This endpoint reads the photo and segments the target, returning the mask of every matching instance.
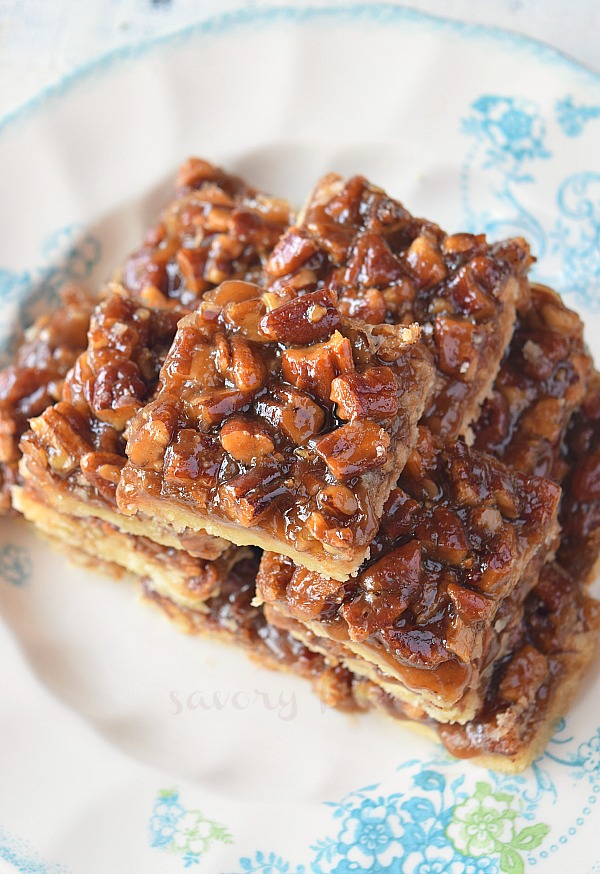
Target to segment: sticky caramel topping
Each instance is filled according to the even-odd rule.
[[[483,235],[459,234],[447,235],[436,225],[412,216],[404,207],[360,176],[346,181],[332,174],[318,183],[300,224],[285,233],[265,265],[273,290],[290,283],[299,292],[309,292],[321,287],[334,290],[339,295],[341,314],[374,323],[418,322],[423,328],[423,334],[437,366],[437,388],[425,421],[434,432],[450,437],[461,435],[477,416],[478,406],[490,387],[512,329],[517,282],[524,276],[531,261],[527,244],[520,239],[490,246]]]
[[[528,747],[534,742],[536,733],[553,715],[552,709],[559,686],[579,681],[577,661],[571,662],[581,638],[600,628],[600,604],[587,595],[580,579],[553,562],[545,566],[535,587],[526,599],[521,621],[515,625],[508,654],[497,662],[486,689],[482,707],[475,717],[465,725],[438,725],[437,729],[441,740],[453,755],[463,758],[489,753],[523,758],[526,764]]]
[[[464,443],[442,444],[421,426],[420,439],[386,505],[380,531],[371,546],[370,557],[357,576],[342,584],[297,566],[281,556],[265,553],[257,583],[260,596],[268,603],[283,603],[291,615],[303,621],[317,620],[333,627],[342,623],[350,640],[383,648],[404,666],[430,670],[452,660],[468,665],[481,654],[481,632],[491,624],[500,603],[516,587],[526,567],[539,550],[545,557],[556,518],[560,489],[552,482],[511,471],[494,459],[468,448]]]
[[[27,428],[28,420],[41,414],[46,408],[60,399],[65,376],[86,345],[88,327],[93,304],[91,297],[82,288],[70,287],[63,292],[60,306],[54,311],[39,318],[27,332],[17,352],[14,363],[0,373],[0,513],[8,511],[10,507],[9,488],[17,482],[17,464],[20,458],[19,440]]]
[[[156,386],[160,367],[174,337],[179,314],[171,310],[152,310],[114,290],[93,312],[86,351],[80,355],[66,379],[61,394],[62,400],[31,421],[32,432],[24,438],[25,452],[35,446],[44,450],[46,464],[53,475],[68,488],[71,482],[73,489],[85,484],[101,499],[115,506],[115,493],[121,470],[126,461],[124,431],[130,419],[147,401]]]
[[[119,278],[129,294],[154,307],[176,306],[192,309],[204,293],[227,279],[258,279],[264,262],[293,217],[287,201],[272,198],[248,186],[241,180],[198,158],[192,158],[181,167],[177,178],[175,199],[164,209],[158,224],[147,234],[143,246],[131,255],[125,263]]]
[[[507,464],[526,473],[562,480],[566,466],[561,451],[566,427],[573,412],[583,401],[592,366],[583,338],[583,324],[577,315],[566,307],[558,295],[544,286],[532,285],[520,305],[515,332],[505,357],[491,396],[483,405],[481,418],[473,427],[476,447],[501,457]]]
[[[221,519],[240,528],[254,528],[291,544],[300,551],[321,550],[336,555],[348,555],[371,540],[377,528],[371,492],[379,492],[400,465],[398,453],[406,457],[414,426],[426,401],[432,368],[416,327],[372,326],[341,317],[334,292],[323,290],[297,297],[287,292],[278,298],[253,284],[230,281],[205,295],[197,311],[180,322],[175,341],[162,369],[159,395],[132,421],[127,448],[129,460],[119,487],[119,505],[127,512],[135,511],[135,492],[141,481],[157,498],[160,514],[160,496],[176,500],[198,515]]]

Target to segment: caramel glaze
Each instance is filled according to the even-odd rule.
[[[452,439],[463,433],[477,417],[479,406],[491,386],[512,331],[517,293],[532,260],[527,243],[521,238],[490,245],[484,235],[458,234],[448,235],[435,224],[411,215],[404,206],[359,175],[345,181],[333,174],[320,180],[298,225],[285,233],[265,265],[272,289],[289,283],[301,294],[328,287],[338,295],[343,314],[373,323],[419,322],[436,365],[436,389],[424,421],[436,433]]]
[[[426,428],[420,428],[420,440],[386,505],[381,528],[371,548],[371,555],[356,577],[341,584],[296,566],[281,556],[265,553],[257,581],[257,591],[266,603],[281,604],[283,611],[302,621],[320,621],[329,635],[367,645],[414,689],[427,689],[449,703],[457,701],[478,678],[478,671],[485,668],[494,644],[493,623],[514,608],[514,600],[525,596],[557,535],[556,519],[560,489],[553,483],[506,469],[501,462],[469,449],[462,442],[442,447]]]

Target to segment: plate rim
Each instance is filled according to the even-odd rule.
[[[37,92],[23,103],[0,117],[0,138],[17,123],[26,119],[55,99],[67,96],[78,85],[99,75],[107,73],[120,64],[139,59],[152,52],[200,37],[220,37],[253,25],[287,24],[302,25],[316,20],[341,19],[347,21],[368,20],[375,23],[384,20],[386,24],[417,23],[432,30],[451,32],[466,39],[487,39],[499,45],[503,44],[546,63],[559,65],[589,80],[591,85],[600,85],[600,73],[572,57],[568,53],[534,37],[498,26],[448,18],[390,2],[368,2],[361,2],[342,6],[282,5],[257,8],[237,8],[205,17],[165,34],[143,38],[135,42],[113,48],[75,67]]]

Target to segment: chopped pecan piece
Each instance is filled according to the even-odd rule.
[[[282,469],[275,463],[271,465],[267,464],[258,465],[248,472],[239,475],[220,487],[219,493],[225,509],[230,516],[246,528],[258,523],[263,515],[273,509],[275,503],[289,496],[290,491],[286,484]]]
[[[110,453],[91,452],[83,455],[80,461],[81,472],[88,482],[111,503],[116,504],[116,490],[120,477],[121,472],[126,460],[123,456]]]
[[[392,624],[404,613],[419,590],[420,586],[422,565],[420,544],[415,540],[387,554],[369,567],[358,579],[358,594],[341,608],[341,612],[348,624],[349,634],[353,640],[362,641],[386,626]]]
[[[220,441],[223,449],[239,462],[250,463],[255,459],[262,458],[272,453],[274,449],[274,443],[266,430],[255,422],[243,416],[234,416],[223,425],[220,432]]]
[[[327,341],[303,348],[285,350],[282,356],[282,372],[284,379],[302,391],[308,392],[325,404],[329,403],[332,384],[336,376],[354,370],[354,364],[352,346],[348,338],[336,331]]]
[[[524,699],[527,703],[534,699],[538,690],[548,676],[548,662],[545,656],[530,645],[525,645],[519,652],[514,655],[505,672],[499,687],[499,695],[503,700],[514,703]]]
[[[390,439],[386,431],[370,420],[362,420],[344,425],[334,431],[315,441],[315,449],[318,455],[322,457],[332,474],[339,480],[348,480],[367,471],[383,466],[387,462]]]
[[[269,396],[263,397],[256,402],[255,407],[257,413],[271,425],[281,429],[284,434],[298,446],[302,445],[321,431],[325,420],[325,415],[321,407],[309,396],[302,392],[283,385],[269,392]]]
[[[245,392],[234,389],[222,389],[210,392],[206,392],[188,399],[188,407],[196,418],[198,427],[202,430],[207,430],[235,412],[240,411],[249,406],[252,401],[253,396],[251,392]]]
[[[341,320],[335,299],[329,291],[323,290],[307,294],[269,312],[260,322],[260,330],[270,340],[287,345],[306,345],[326,339],[341,326]]]
[[[339,418],[351,421],[358,418],[382,419],[392,417],[397,414],[399,404],[397,383],[391,370],[387,367],[369,368],[363,373],[348,373],[336,378],[332,381],[330,398],[336,405],[336,412]]]
[[[164,476],[167,483],[185,486],[196,494],[200,494],[200,486],[205,489],[210,488],[215,484],[221,461],[221,456],[216,449],[214,442],[211,438],[190,429],[184,429],[179,431],[174,441],[166,450],[164,462]]]

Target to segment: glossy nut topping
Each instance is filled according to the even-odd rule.
[[[554,535],[560,490],[554,483],[509,470],[501,462],[468,448],[464,443],[443,444],[422,426],[420,439],[386,504],[380,531],[371,546],[370,557],[357,576],[342,584],[294,565],[290,560],[266,552],[258,579],[258,592],[267,603],[282,604],[291,615],[301,620],[316,619],[335,628],[342,624],[351,640],[387,650],[402,666],[430,669],[454,660],[469,665],[481,655],[481,632],[491,624],[501,602],[509,596],[538,552],[544,560]],[[343,512],[344,494],[338,500]]]
[[[491,246],[483,235],[460,234],[449,236],[433,223],[413,217],[404,207],[360,176],[345,181],[333,174],[321,180],[310,199],[300,224],[286,231],[266,263],[266,274],[274,291],[291,284],[297,292],[310,294],[323,287],[337,292],[341,315],[360,318],[372,324],[418,322],[437,366],[437,388],[425,422],[435,433],[452,438],[464,433],[478,413],[478,407],[489,390],[510,336],[514,316],[517,285],[530,266],[529,246],[520,238]]]
[[[99,499],[115,505],[115,494],[120,472],[126,461],[124,431],[133,415],[139,411],[151,396],[157,383],[159,370],[175,334],[178,316],[174,311],[152,310],[125,296],[115,286],[93,312],[90,325],[86,351],[78,357],[62,388],[62,400],[31,421],[32,437],[25,440],[25,450],[33,439],[45,453],[47,467],[65,488],[79,489],[83,486]]]
[[[576,314],[567,308],[557,294],[544,286],[531,285],[527,294],[520,303],[516,328],[495,383],[493,392],[483,405],[481,418],[474,426],[476,447],[501,457],[509,465],[525,472],[562,480],[567,465],[561,455],[563,438],[572,413],[583,401],[591,372],[592,362],[584,343],[582,322]]]
[[[119,278],[129,294],[154,307],[176,306],[191,309],[204,293],[227,279],[258,279],[263,264],[292,218],[291,209],[287,202],[263,194],[248,186],[241,180],[198,158],[191,158],[179,169],[174,200],[164,209],[159,222],[146,236],[143,246],[131,255],[125,263]]]
[[[431,379],[431,366],[416,327],[371,326],[342,318],[334,291],[323,289],[298,297],[284,288],[277,298],[253,284],[231,281],[206,294],[196,312],[180,321],[174,343],[163,365],[159,393],[131,423],[127,449],[130,462],[124,473],[118,499],[127,512],[135,509],[135,491],[141,483],[190,509],[244,528],[253,527],[300,550],[350,556],[375,535],[374,496],[383,503],[400,453],[406,457],[414,425],[424,404]]]
[[[87,331],[93,304],[91,297],[82,288],[70,287],[63,292],[61,305],[54,311],[39,318],[27,332],[11,366],[0,372],[0,514],[10,509],[10,487],[17,482],[17,464],[20,457],[19,440],[27,428],[29,419],[40,415],[46,408],[60,399],[64,379],[80,352],[84,351],[87,341]]]

